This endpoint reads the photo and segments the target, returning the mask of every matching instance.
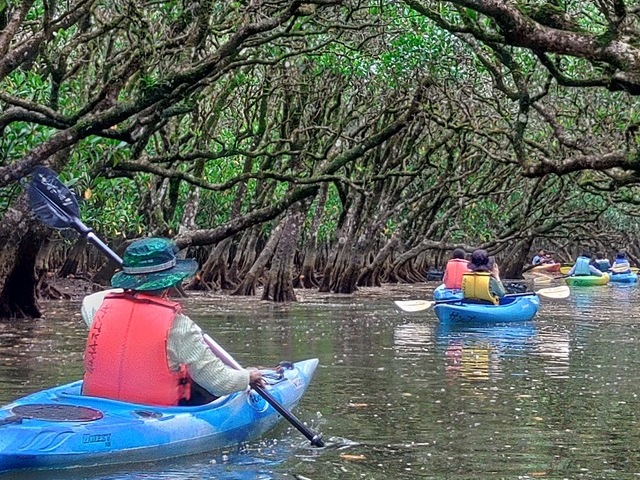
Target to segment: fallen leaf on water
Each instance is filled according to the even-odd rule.
[[[341,454],[340,457],[345,460],[354,461],[365,460],[366,457],[363,455],[355,455],[345,454]]]
[[[348,406],[353,407],[360,408],[364,407],[368,407],[368,404],[366,403],[349,403]]]

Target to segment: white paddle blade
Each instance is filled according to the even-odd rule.
[[[394,302],[398,307],[404,311],[409,312],[416,312],[425,310],[431,307],[436,303],[435,301],[413,300],[407,301],[396,301]]]
[[[540,289],[536,293],[539,295],[551,298],[556,298],[560,299],[563,298],[567,298],[570,294],[570,290],[568,286],[564,285],[564,286],[553,287]]]

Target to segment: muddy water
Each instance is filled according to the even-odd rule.
[[[640,383],[640,294],[637,286],[575,288],[566,300],[542,299],[540,311],[532,323],[459,329],[442,326],[431,311],[409,314],[398,312],[391,300],[429,298],[433,284],[365,289],[352,296],[336,296],[299,291],[299,303],[283,306],[242,298],[196,296],[184,301],[184,309],[243,365],[273,365],[279,361],[318,357],[321,363],[311,386],[295,414],[314,430],[321,431],[329,446],[320,450],[312,448],[298,432],[283,423],[264,438],[249,445],[169,462],[76,472],[31,474],[25,478],[160,479],[407,479],[526,479],[530,478],[605,479],[638,478],[640,474]],[[0,326],[0,399],[2,403],[36,390],[81,377],[85,329],[76,303],[48,303],[46,319]]]

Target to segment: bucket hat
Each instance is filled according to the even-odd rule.
[[[165,289],[176,285],[185,279],[194,275],[198,268],[198,263],[193,259],[177,259],[176,254],[179,250],[175,243],[169,239],[153,237],[133,241],[126,249],[123,256],[122,270],[113,275],[111,281],[112,287],[142,291],[152,291]]]

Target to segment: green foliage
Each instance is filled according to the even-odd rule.
[[[293,19],[279,30],[257,35],[231,56],[216,64],[219,46],[249,22],[262,20],[275,6],[261,4],[259,14],[247,9],[246,2],[208,2],[195,4],[171,0],[156,3],[98,2],[87,25],[59,30],[39,51],[33,62],[11,72],[0,83],[3,93],[46,108],[55,90],[51,73],[56,67],[69,66],[58,92],[56,116],[83,123],[116,108],[154,99],[139,115],[116,120],[110,128],[75,145],[64,174],[82,196],[83,217],[106,238],[144,235],[155,227],[145,208],[151,199],[161,206],[164,226],[176,232],[192,186],[183,181],[170,194],[162,190],[158,175],[117,171],[122,161],[142,162],[177,173],[199,176],[213,185],[236,179],[249,159],[251,173],[275,173],[308,179],[332,158],[370,139],[402,115],[421,82],[430,78],[432,86],[403,130],[379,148],[380,158],[365,154],[335,174],[361,185],[374,185],[373,175],[389,173],[381,164],[402,157],[404,163],[391,171],[420,172],[391,199],[408,202],[403,211],[390,215],[382,235],[387,237],[408,219],[413,219],[405,238],[418,237],[434,221],[443,223],[433,235],[457,242],[483,243],[504,235],[515,217],[560,215],[572,210],[605,211],[600,220],[618,231],[636,225],[632,212],[595,193],[582,193],[591,185],[610,185],[607,175],[573,174],[566,203],[524,212],[535,181],[522,177],[517,164],[561,161],[580,155],[603,155],[626,143],[625,132],[640,122],[640,111],[626,92],[568,88],[551,81],[536,52],[472,40],[469,33],[449,33],[442,25],[499,34],[494,21],[476,11],[446,2],[425,2],[431,16],[440,15],[441,24],[396,2],[362,2],[359,9],[349,10],[349,4]],[[518,1],[522,10],[541,22],[599,35],[602,44],[610,40],[604,15],[591,1]],[[9,122],[0,139],[2,166],[18,161],[59,130],[39,122]],[[223,190],[202,190],[197,225],[207,228],[228,222],[239,186]],[[241,214],[268,205],[286,195],[295,185],[279,179],[251,179],[241,203]],[[574,57],[549,55],[550,60],[567,79],[598,78],[610,67]],[[332,183],[318,232],[321,241],[332,240],[344,211],[337,189]],[[212,73],[166,98],[161,95],[174,78],[206,63]],[[442,192],[440,209],[425,223],[413,209],[436,210],[429,200],[417,201],[422,191]],[[39,30],[44,16],[44,2],[35,1],[21,35]],[[522,106],[535,97],[520,146],[514,132]],[[79,37],[122,15],[120,22],[102,35]],[[638,194],[617,192],[617,200],[633,202]],[[0,202],[6,207],[15,196],[8,188]],[[561,187],[550,181],[544,193],[557,194]],[[460,202],[465,203],[447,219],[444,211]],[[103,178],[111,167],[123,178]],[[314,219],[310,213],[305,223],[307,235]],[[503,179],[504,186],[491,182],[494,175]],[[0,106],[4,114],[11,106],[9,101]],[[434,147],[449,134],[445,147]],[[517,158],[516,147],[522,147],[524,158]],[[390,201],[383,207],[391,210],[398,206]],[[389,176],[385,187],[399,179]],[[91,114],[75,119],[86,108]],[[200,151],[204,158],[190,157]]]

